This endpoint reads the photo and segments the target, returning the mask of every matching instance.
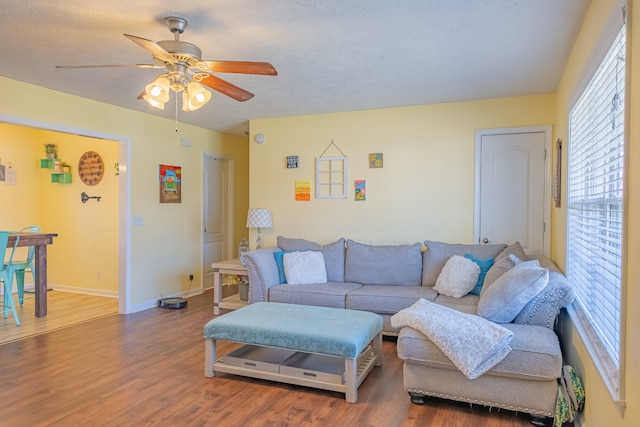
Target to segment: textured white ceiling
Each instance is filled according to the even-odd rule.
[[[0,75],[9,78],[116,105],[172,118],[176,115],[173,98],[164,111],[152,110],[136,96],[162,70],[126,68],[68,70],[56,69],[55,65],[85,65],[151,63],[151,54],[122,35],[126,33],[156,41],[174,39],[162,20],[168,16],[182,16],[190,22],[181,39],[201,47],[203,59],[265,61],[272,63],[280,73],[276,77],[229,74],[217,75],[257,95],[243,104],[215,92],[211,102],[197,112],[180,113],[179,120],[214,130],[241,135],[247,130],[249,119],[360,110],[554,92],[590,1],[584,0],[276,0],[107,0],[0,0]]]

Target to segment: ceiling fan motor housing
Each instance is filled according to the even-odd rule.
[[[165,50],[173,55],[179,62],[183,62],[189,66],[195,66],[201,59],[201,50],[196,46],[190,43],[178,40],[163,40],[156,43]],[[155,61],[160,61],[160,65],[164,65],[164,61],[157,59]]]

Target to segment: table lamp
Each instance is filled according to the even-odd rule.
[[[258,230],[257,238],[256,243],[256,249],[260,249],[262,243],[261,232],[261,228],[272,228],[272,221],[271,212],[269,209],[255,208],[249,208],[246,226],[249,228],[257,228]]]

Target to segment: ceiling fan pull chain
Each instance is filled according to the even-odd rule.
[[[176,93],[175,111],[175,132],[178,132],[178,97]]]

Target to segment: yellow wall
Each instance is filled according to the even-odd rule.
[[[195,273],[193,288],[202,287],[202,156],[205,151],[235,158],[235,211],[240,213],[235,220],[235,246],[246,233],[245,223],[248,204],[248,148],[247,139],[212,131],[181,123],[176,134],[174,121],[85,99],[0,77],[0,115],[7,117],[9,122],[27,123],[39,127],[62,129],[73,133],[105,136],[120,141],[121,174],[130,180],[130,215],[144,216],[144,226],[131,227],[130,258],[131,307],[133,311],[147,307],[159,297],[186,291],[189,287],[187,272]],[[182,204],[159,204],[158,169],[159,164],[182,165],[183,179]],[[76,260],[66,256],[63,244],[54,243],[49,249],[49,256],[57,261],[48,264],[52,277],[58,277],[58,270],[76,268]],[[94,201],[78,206],[81,191],[75,185],[68,187],[62,185],[53,188],[65,199],[68,192],[67,208],[79,209],[80,213],[91,210],[98,214],[98,205]],[[30,156],[34,162],[42,155],[39,147],[32,152],[16,155],[15,159],[25,163],[18,175],[20,181],[22,171],[28,168]],[[97,266],[92,266],[82,287],[96,279]],[[192,144],[190,148],[180,146],[177,138],[188,138]],[[25,216],[32,214],[18,204],[12,206]],[[5,165],[4,142],[0,139],[0,157]],[[9,220],[3,213],[0,221],[2,229]],[[124,257],[123,245],[127,243],[122,241],[117,257]],[[103,271],[103,278],[111,277],[112,271]],[[120,237],[116,234],[104,238],[115,240]],[[130,162],[126,165],[127,151],[130,150]],[[99,141],[95,144],[114,144],[112,142]],[[114,161],[110,158],[107,164],[108,169]],[[90,216],[82,216],[83,220],[90,221]],[[11,225],[18,223],[12,216]],[[213,102],[208,108],[216,109]],[[105,265],[105,270],[113,268]]]
[[[51,249],[48,258],[50,265],[48,279],[51,286],[58,289],[70,288],[78,291],[117,296],[118,288],[118,240],[112,237],[118,235],[118,178],[113,167],[118,160],[118,143],[28,127],[0,123],[0,134],[2,138],[2,154],[5,163],[11,162],[18,175],[16,185],[0,185],[0,198],[9,205],[20,209],[4,209],[2,215],[2,228],[16,230],[29,225],[39,225],[44,232],[56,232],[55,250]],[[95,186],[89,187],[82,183],[76,173],[78,161],[81,155],[88,150],[99,152],[106,166],[106,172],[102,180]],[[71,184],[59,184],[51,182],[52,169],[40,169],[40,159],[45,158],[44,143],[56,143],[58,158],[70,165],[73,175]],[[82,205],[80,194],[84,191],[91,195],[102,196],[99,203],[94,200]]]
[[[554,123],[555,95],[538,95],[521,97],[320,115],[251,120],[250,157],[250,206],[272,209],[274,227],[263,231],[265,246],[275,244],[277,235],[305,238],[325,243],[344,237],[362,242],[391,244],[421,242],[426,239],[470,243],[473,239],[474,165],[475,131],[479,129],[546,125]],[[349,158],[348,199],[315,199],[315,160],[332,142]],[[295,180],[310,180],[312,184],[312,201],[294,201]],[[356,201],[354,197],[354,180],[366,180],[367,201]],[[383,153],[383,169],[368,168],[368,154]],[[285,160],[288,155],[299,155],[299,169],[286,169]],[[266,142],[260,146],[253,141],[258,132],[266,136]],[[342,155],[332,145],[324,156]],[[250,243],[254,246],[256,231],[252,229]]]
[[[581,418],[582,425],[594,427],[604,426],[611,427],[635,426],[640,425],[640,382],[640,338],[634,329],[640,322],[640,313],[636,308],[640,303],[640,290],[636,284],[640,282],[640,267],[637,262],[640,257],[640,229],[634,220],[640,217],[640,195],[635,187],[640,184],[640,147],[637,142],[640,137],[640,122],[636,119],[640,113],[640,83],[637,70],[631,77],[631,120],[629,162],[628,168],[625,172],[628,178],[626,196],[629,204],[626,215],[629,220],[625,235],[627,239],[626,286],[627,294],[622,303],[626,313],[625,321],[628,329],[626,336],[626,374],[624,378],[626,385],[626,410],[623,416],[619,413],[572,322],[567,316],[563,316],[563,348],[568,362],[577,367],[585,383],[586,393],[586,406]],[[578,39],[574,47],[557,93],[556,136],[567,142],[568,116],[568,106],[572,92],[583,74],[585,65],[593,51],[605,25],[612,13],[619,13],[616,0],[592,0]],[[562,269],[565,264],[566,232],[566,197],[562,207],[552,213],[552,256]],[[638,3],[628,18],[628,30],[633,26],[632,36],[633,56],[631,60],[633,69],[640,70],[640,8]],[[567,165],[565,156],[563,166],[565,170]],[[563,189],[566,194],[566,181]]]

